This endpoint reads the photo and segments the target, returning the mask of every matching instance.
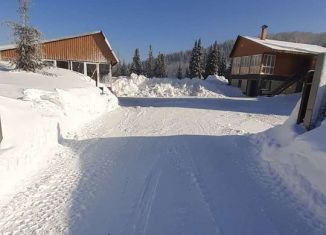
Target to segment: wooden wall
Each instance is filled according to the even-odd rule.
[[[269,48],[242,37],[240,37],[235,47],[233,52],[232,57],[238,57],[255,55],[260,54],[269,54],[276,55],[276,62],[275,66],[274,75],[286,76],[290,76],[294,75],[298,73],[304,73],[311,69],[314,69],[315,65],[315,56],[311,55],[307,55],[286,53],[281,53]]]
[[[258,54],[262,54],[271,52],[271,49],[270,49],[252,41],[242,37],[240,37],[236,45],[235,46],[232,56],[233,57],[238,57],[254,55]]]
[[[72,38],[54,41],[42,43],[43,58],[50,60],[78,61],[84,61],[98,63],[108,63],[109,61],[113,65],[117,63],[116,59],[111,51],[105,42],[105,38],[102,33],[97,33],[95,34]],[[11,49],[0,52],[2,59],[10,59],[15,57],[16,55],[15,49]]]

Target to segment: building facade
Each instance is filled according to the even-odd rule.
[[[309,70],[314,70],[316,62],[316,56],[320,53],[326,52],[326,48],[314,45],[273,40],[267,39],[267,26],[263,26],[260,38],[244,36],[238,36],[230,56],[232,60],[232,65],[231,74],[229,78],[231,85],[239,87],[243,93],[249,96],[267,95],[270,96],[282,93],[289,93],[300,92],[302,89],[303,79]]]

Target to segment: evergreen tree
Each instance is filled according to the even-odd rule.
[[[130,71],[132,73],[136,73],[134,74],[141,75],[142,73],[142,63],[140,57],[139,49],[137,48],[135,51],[133,58],[133,60]]]
[[[40,43],[41,39],[41,34],[39,31],[28,24],[29,16],[29,6],[30,0],[19,0],[19,8],[18,12],[20,17],[20,23],[14,23],[12,22],[8,24],[13,28],[15,40],[17,45],[16,52],[17,56],[14,60],[15,66],[16,64],[16,69],[22,69],[22,70],[35,72],[37,69],[41,69],[44,65],[42,61],[42,53]]]
[[[216,41],[210,48],[208,54],[206,66],[205,71],[205,78],[206,78],[210,75],[214,75],[218,73],[219,67],[219,58],[220,54],[218,49],[218,45]]]
[[[186,75],[190,78],[191,78],[195,77],[194,72],[196,56],[197,50],[196,52],[198,45],[198,41],[196,40],[194,44],[194,46],[191,53],[191,56],[189,64],[189,68],[188,72],[190,72]]]
[[[196,41],[193,49],[191,54],[191,58],[189,66],[190,74],[190,78],[196,78],[196,77],[201,79],[204,71],[203,68],[203,49],[201,44],[201,40],[199,39],[200,40]]]
[[[125,62],[124,60],[123,63],[120,68],[120,76],[128,76],[129,75],[128,72],[128,67]]]
[[[164,54],[159,53],[159,54],[155,61],[155,66],[154,71],[155,77],[162,78],[166,77],[167,76],[166,71],[165,58]]]
[[[180,63],[177,71],[177,77],[178,79],[182,79],[183,77],[182,69]]]
[[[150,78],[154,77],[154,72],[155,60],[153,54],[152,46],[150,44],[148,58],[146,62],[145,69],[146,67],[145,72],[147,77]]]
[[[226,76],[227,72],[227,69],[226,60],[224,56],[220,56],[219,63],[218,75],[221,76]]]
[[[186,78],[190,78],[191,75],[190,74],[189,68],[186,68],[185,76]]]

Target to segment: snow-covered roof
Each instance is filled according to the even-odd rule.
[[[119,59],[118,58],[114,52],[107,38],[103,32],[101,31],[93,31],[95,32],[91,32],[80,34],[64,37],[62,37],[54,39],[48,40],[42,40],[42,43],[46,43],[58,41],[69,39],[86,36],[90,35],[99,34],[101,33],[104,36],[105,40],[106,43],[115,59],[116,59],[117,63],[119,63]],[[0,45],[0,51],[14,49],[18,46],[15,44],[11,44],[9,45]]]
[[[16,45],[14,44],[11,44],[7,45],[0,45],[0,51],[11,49],[17,48],[16,47]]]
[[[267,39],[263,40],[259,38],[247,36],[243,36],[243,38],[245,38],[259,44],[272,49],[275,50],[285,52],[293,53],[314,54],[324,53],[326,52],[326,48],[321,46],[316,45],[299,43],[282,41],[276,40]]]

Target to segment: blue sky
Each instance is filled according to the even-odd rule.
[[[135,48],[139,47],[143,58],[147,53],[148,47],[151,43],[155,52],[160,51],[164,53],[192,48],[195,39],[200,37],[205,45],[211,44],[215,39],[221,42],[227,39],[234,39],[238,34],[255,36],[259,34],[259,27],[263,24],[270,25],[269,32],[297,31],[326,32],[326,0],[207,0],[101,0],[31,0],[31,23],[43,33],[45,39],[48,39],[91,31],[102,30],[106,33],[114,49],[121,58],[129,61]],[[17,0],[0,0],[0,22],[11,20],[17,20]],[[5,26],[1,25],[0,30],[0,44],[10,43],[10,32]]]

